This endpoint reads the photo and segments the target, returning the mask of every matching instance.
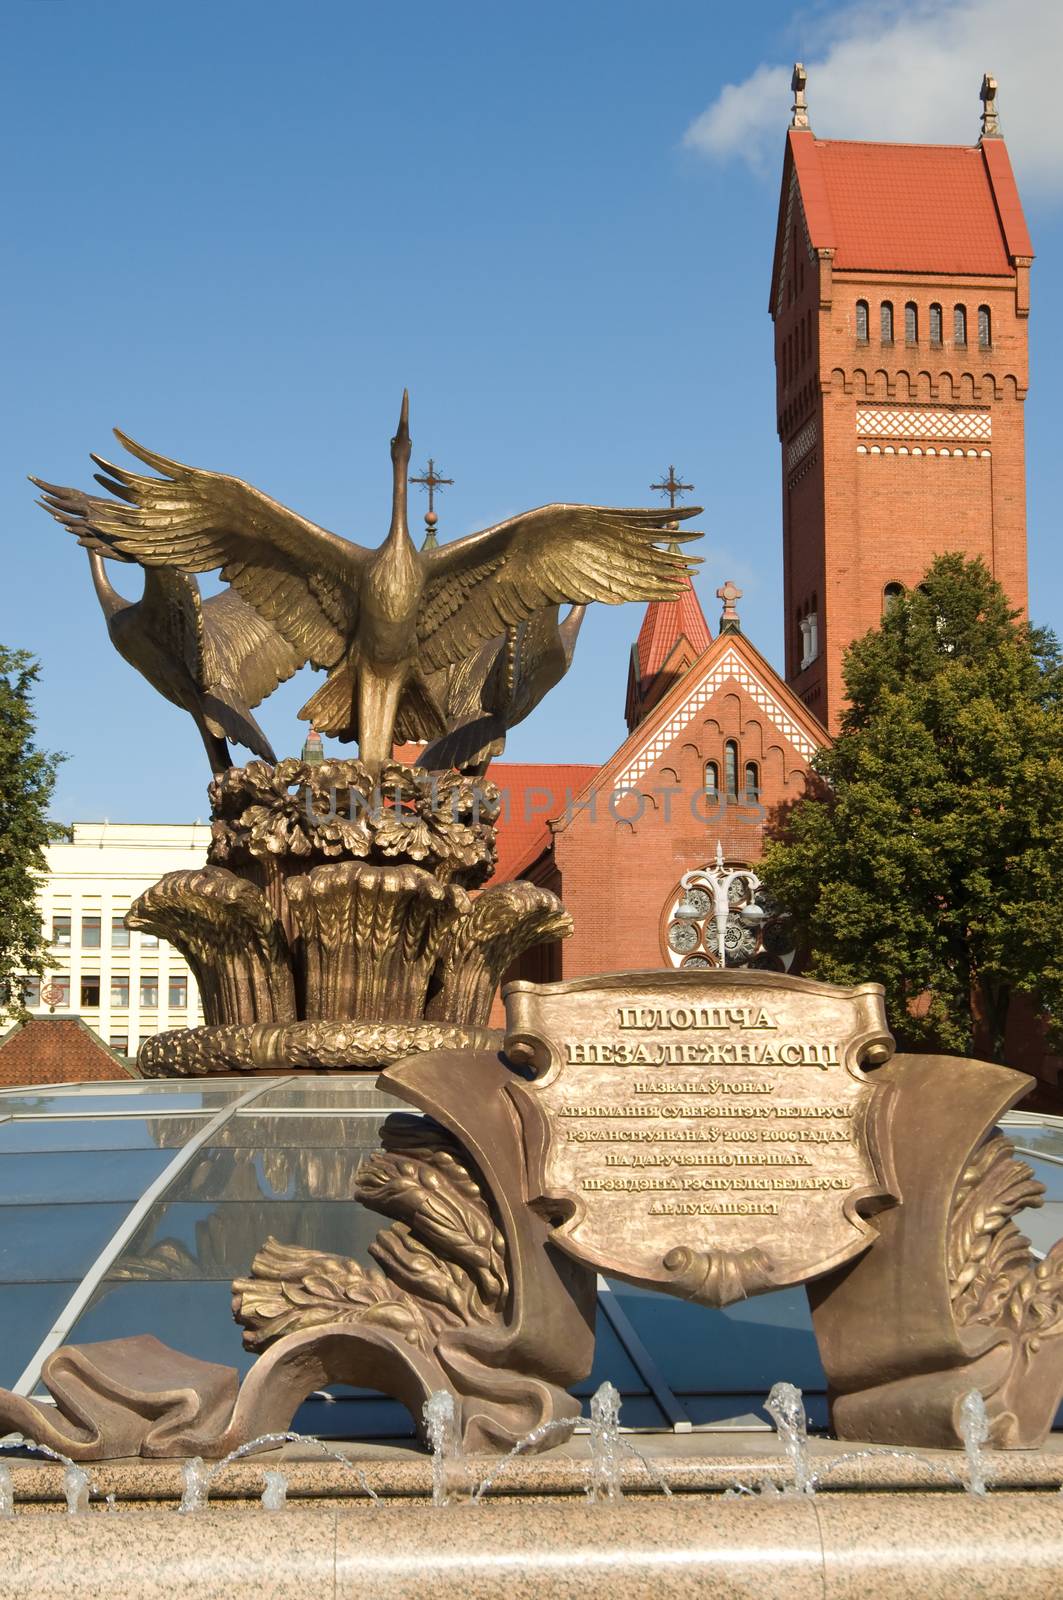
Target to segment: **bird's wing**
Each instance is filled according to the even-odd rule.
[[[42,497],[37,503],[50,512],[57,522],[75,535],[83,547],[109,559],[128,564],[135,564],[134,558],[115,548],[111,541],[100,534],[96,526],[96,519],[114,509],[113,502],[98,496],[93,496],[74,488],[57,486],[31,476],[30,481],[42,491]]]
[[[667,523],[697,514],[700,509],[631,509],[555,504],[520,515],[492,528],[427,552],[428,568],[417,624],[423,663],[430,670],[461,659],[482,643],[548,605],[597,601],[614,604],[630,600],[678,598],[682,580],[697,559],[659,548],[660,541],[682,542],[696,536],[667,530]]]
[[[163,476],[138,475],[93,455],[102,471],[95,476],[116,500],[104,500],[34,480],[43,491],[45,507],[71,530],[103,541],[116,554],[133,558],[146,566],[169,566],[193,573],[220,569],[221,575],[264,619],[276,625],[295,649],[319,668],[332,667],[340,658],[357,622],[358,576],[369,552],[306,520],[238,478],[190,467],[149,451],[115,429],[121,444]]]
[[[287,681],[305,662],[306,656],[287,641],[279,631],[242,600],[233,588],[203,600],[203,614],[207,643],[208,672],[212,681],[223,680],[235,688],[246,707],[255,707],[281,683]]]

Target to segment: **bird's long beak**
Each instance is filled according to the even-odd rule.
[[[408,464],[411,452],[411,444],[409,432],[409,399],[408,390],[404,389],[398,427],[395,435],[391,441],[391,454],[394,462],[399,454],[403,454],[404,462]]]
[[[393,464],[393,496],[392,517],[389,538],[408,537],[407,510],[407,478],[411,452],[411,443],[409,431],[409,401],[408,390],[404,390],[398,428],[391,442],[391,456]]]

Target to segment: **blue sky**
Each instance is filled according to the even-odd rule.
[[[109,647],[82,552],[35,506],[25,473],[89,486],[88,450],[114,454],[114,423],[166,454],[240,475],[328,527],[370,545],[387,531],[389,442],[403,385],[410,385],[415,465],[432,456],[456,482],[440,503],[442,536],[457,536],[551,499],[652,504],[647,486],[675,461],[705,507],[699,594],[714,627],[723,578],[740,583],[745,631],[779,665],[782,633],[779,477],[767,294],[791,61],[806,60],[813,128],[837,136],[975,141],[982,68],[997,72],[1002,115],[1036,247],[1028,431],[1031,610],[1037,620],[1063,629],[1063,566],[1056,533],[1063,482],[1051,372],[1063,365],[1063,319],[1050,315],[1063,255],[1054,93],[1063,9],[1044,1],[932,0],[919,4],[720,7],[705,0],[377,6],[350,2],[130,4],[123,0],[6,0],[3,104],[6,423],[0,459],[0,510],[7,546],[0,638],[41,657],[41,742],[68,753],[54,807],[62,819],[191,820],[206,813],[206,762],[190,719],[162,701]],[[620,742],[628,653],[642,609],[594,607],[571,676],[509,741],[513,759],[597,760]],[[297,752],[305,731],[294,715],[316,682],[304,673],[265,706],[260,717],[280,753]]]

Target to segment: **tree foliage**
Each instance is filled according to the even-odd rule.
[[[46,871],[45,845],[67,835],[64,828],[48,820],[47,814],[62,756],[47,753],[36,748],[32,691],[38,675],[38,665],[27,652],[0,647],[0,1010],[19,1015],[22,1011],[21,987],[17,974],[43,972],[46,953],[37,901],[37,875]]]
[[[884,983],[891,1027],[902,1044],[1002,1059],[1009,1007],[1022,994],[1047,1015],[1057,1037],[1063,1019],[1063,789],[1063,666],[1054,636],[1023,624],[982,562],[950,553],[935,560],[920,588],[893,604],[879,627],[851,645],[843,666],[849,702],[837,740],[815,758],[813,792],[795,806],[764,858],[763,877],[792,911],[816,978],[846,983],[873,980]]]

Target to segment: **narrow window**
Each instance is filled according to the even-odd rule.
[[[122,916],[112,917],[111,932],[111,947],[117,949],[130,948],[130,932]]]
[[[983,305],[978,307],[978,337],[979,347],[984,350],[991,348],[991,315],[989,306]]]
[[[47,986],[50,993],[48,1002],[51,1011],[57,1007],[66,1008],[70,1005],[70,975],[59,974],[50,978]]]
[[[966,307],[962,305],[955,305],[954,310],[954,343],[958,346],[967,346],[967,320]]]
[[[724,754],[725,758],[725,796],[728,801],[736,801],[738,793],[738,750],[737,743],[731,739],[725,742]]]
[[[156,935],[147,933],[141,933],[140,938],[141,949],[156,949],[158,946],[158,939]]]
[[[719,767],[715,761],[710,761],[705,764],[704,785],[705,791],[708,797],[714,800],[718,797],[719,789]]]
[[[918,311],[915,302],[908,302],[905,306],[905,342],[909,345],[914,345],[918,343]]]
[[[52,932],[52,944],[59,946],[69,947],[71,943],[71,915],[57,915],[53,917]]]
[[[818,658],[818,615],[816,610],[812,608],[807,619],[808,631],[808,665]],[[813,605],[815,602],[815,597],[813,597]]]
[[[117,1009],[129,1008],[130,982],[128,976],[113,976],[110,985],[110,1007]]]
[[[905,592],[904,587],[901,583],[894,581],[885,585],[883,591],[883,603],[882,607],[883,615],[887,612],[899,601],[903,598]]]
[[[36,975],[26,977],[21,980],[22,1002],[27,1008],[40,1006],[41,978]]]
[[[932,346],[941,346],[943,338],[943,317],[941,304],[935,303],[929,306],[929,338]]]
[[[109,1048],[119,1054],[124,1055],[128,1055],[128,1034],[110,1034],[108,1040]]]
[[[758,801],[760,790],[759,770],[757,762],[746,762],[744,769],[744,795],[746,804],[754,804]]]
[[[856,338],[858,342],[867,343],[869,336],[869,308],[867,300],[857,300],[856,305]]]
[[[140,983],[140,1006],[144,1008],[154,1008],[158,1007],[159,987],[157,976],[143,977]]]
[[[882,344],[892,344],[894,339],[893,306],[890,301],[882,301],[880,309],[880,335]]]
[[[168,1004],[170,1008],[186,1008],[188,998],[188,981],[186,975],[178,975],[169,977],[168,990]]]
[[[80,987],[80,1005],[82,1009],[98,1009],[100,1005],[101,981],[99,974],[82,976]]]
[[[81,938],[82,948],[100,949],[101,941],[101,919],[99,915],[92,915],[82,917],[81,932]]]

